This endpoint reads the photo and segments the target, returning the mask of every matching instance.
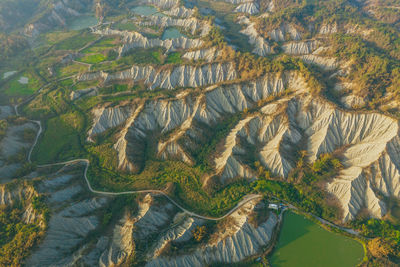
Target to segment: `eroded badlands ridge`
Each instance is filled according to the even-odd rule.
[[[376,113],[353,113],[340,110],[322,99],[313,99],[307,92],[307,85],[297,73],[286,73],[281,75],[268,75],[255,81],[207,88],[195,94],[188,92],[182,93],[175,98],[150,101],[144,103],[134,102],[120,106],[106,107],[99,107],[93,110],[94,124],[89,133],[90,138],[112,127],[121,126],[122,130],[114,147],[118,154],[120,168],[134,172],[140,171],[143,167],[142,154],[146,142],[158,142],[157,149],[158,156],[163,159],[178,159],[190,164],[194,163],[193,151],[205,141],[206,132],[221,120],[233,114],[257,107],[257,103],[271,97],[291,92],[292,96],[288,96],[270,104],[265,104],[257,111],[243,115],[225,139],[223,149],[215,154],[215,172],[224,181],[240,177],[252,179],[257,175],[246,162],[246,154],[253,153],[263,166],[282,177],[286,177],[298,160],[293,157],[295,149],[305,143],[309,162],[313,162],[322,154],[340,151],[340,159],[345,167],[341,174],[328,184],[327,189],[340,199],[343,210],[344,221],[351,219],[365,206],[373,216],[381,217],[386,211],[384,203],[377,198],[374,189],[387,196],[399,197],[398,154],[398,124],[396,120]],[[153,138],[160,134],[165,134],[161,141]],[[169,80],[169,86],[177,83]]]
[[[22,199],[31,199],[39,194],[47,193],[49,197],[49,207],[52,213],[44,239],[38,247],[34,249],[26,263],[31,266],[79,265],[114,266],[129,262],[130,257],[139,249],[145,249],[149,252],[146,255],[147,266],[197,266],[214,263],[227,263],[238,262],[246,257],[257,254],[262,247],[268,244],[278,219],[275,214],[269,213],[256,224],[250,218],[266,207],[264,203],[259,200],[252,200],[226,218],[222,223],[226,228],[217,228],[211,233],[212,237],[205,246],[198,245],[195,251],[183,250],[181,255],[174,257],[164,257],[164,251],[170,242],[178,243],[183,246],[188,245],[193,237],[192,231],[195,227],[204,225],[205,221],[193,217],[189,217],[180,211],[172,204],[161,198],[148,194],[139,199],[135,209],[126,208],[121,212],[113,211],[121,215],[111,225],[111,231],[103,232],[101,219],[105,214],[108,206],[115,200],[111,197],[94,197],[85,193],[87,189],[80,175],[80,166],[67,167],[48,178],[36,178],[35,187],[28,185],[21,184],[13,188],[0,187],[0,203],[7,206]],[[26,223],[38,222],[43,225],[43,216],[35,213],[31,205],[27,205],[23,217]]]

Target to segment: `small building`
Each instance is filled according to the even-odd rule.
[[[272,203],[268,205],[269,210],[270,209],[273,209],[278,210],[279,208],[278,204],[274,204]]]

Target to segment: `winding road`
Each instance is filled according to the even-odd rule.
[[[118,192],[111,192],[95,190],[91,185],[87,176],[87,173],[90,163],[89,159],[77,159],[68,161],[50,164],[40,165],[36,166],[39,168],[52,167],[52,166],[65,165],[63,166],[81,163],[85,164],[84,174],[84,178],[90,192],[97,194],[109,196],[115,196],[131,194],[149,193],[162,195],[164,196],[177,207],[185,213],[190,216],[206,220],[218,221],[223,219],[227,217],[233,213],[246,204],[252,201],[257,199],[261,199],[263,196],[259,194],[250,194],[245,196],[235,207],[230,210],[224,215],[220,217],[213,217],[200,215],[196,213],[190,211],[185,208],[179,204],[163,191],[159,190],[138,190]],[[342,227],[316,216],[310,213],[306,213],[315,218],[323,224],[333,227],[346,232],[350,234],[358,236],[359,234],[358,232],[352,229]],[[29,120],[29,121],[38,125],[39,129],[37,133],[34,141],[28,153],[27,160],[31,164],[31,156],[34,149],[38,142],[40,136],[43,130],[42,126],[40,121],[34,120]],[[32,100],[36,94],[30,97],[24,101],[14,106],[15,114],[19,117],[18,107],[22,104],[24,104]],[[298,210],[300,210],[296,207],[291,204],[287,203],[287,208]],[[38,90],[38,93],[43,89],[49,86],[49,83]],[[71,78],[72,77],[67,77],[62,79],[62,80]],[[281,202],[282,200],[275,198]]]
[[[224,215],[220,217],[213,217],[200,215],[190,211],[186,209],[175,201],[169,195],[164,192],[160,190],[138,190],[118,192],[111,192],[95,190],[91,185],[87,176],[87,173],[90,163],[89,159],[76,159],[68,161],[56,163],[40,165],[36,166],[39,168],[43,168],[61,165],[71,165],[81,163],[85,164],[84,174],[84,178],[90,192],[97,194],[109,196],[115,196],[132,194],[149,193],[162,195],[164,196],[177,207],[185,213],[190,216],[206,220],[218,221],[224,219],[249,202],[257,199],[261,199],[262,195],[253,194],[245,196],[235,207],[230,210]],[[34,120],[28,120],[38,125],[39,129],[37,133],[33,143],[28,153],[27,160],[31,164],[31,157],[33,150],[36,146],[43,129],[40,121]],[[16,115],[19,116],[18,107],[20,106],[15,104],[14,108]]]
[[[55,166],[60,165],[70,165],[80,163],[84,163],[85,165],[84,174],[84,178],[88,187],[89,191],[93,193],[98,194],[110,196],[115,196],[131,194],[149,193],[162,195],[166,197],[167,199],[184,212],[190,216],[200,218],[200,219],[218,221],[223,219],[230,215],[244,205],[251,201],[262,198],[262,195],[253,194],[247,195],[233,208],[224,215],[220,217],[215,217],[203,216],[190,211],[186,209],[179,204],[169,196],[164,191],[158,190],[140,190],[117,192],[113,192],[101,191],[93,189],[87,177],[87,173],[90,163],[89,159],[76,159],[74,160],[52,164],[40,165],[36,167],[42,168]]]

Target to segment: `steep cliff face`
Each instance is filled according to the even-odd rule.
[[[220,51],[215,47],[211,47],[211,48],[195,50],[196,51],[190,51],[185,53],[182,57],[188,60],[199,61],[213,62],[213,61],[217,60],[220,54]]]
[[[14,184],[0,184],[0,205],[4,207],[12,209],[16,207],[20,208],[22,213],[21,222],[25,224],[30,224],[37,225],[42,231],[45,227],[44,217],[41,212],[34,208],[32,204],[32,200],[39,195],[37,191],[31,184],[25,183],[20,183],[14,182]],[[3,214],[6,215],[6,213]]]
[[[248,2],[242,3],[235,8],[235,12],[242,13],[246,13],[252,15],[258,14],[259,12],[259,5],[258,3],[254,1],[252,1]]]
[[[295,55],[301,55],[312,54],[319,46],[319,42],[315,40],[311,40],[307,41],[293,42],[285,43],[282,47],[283,51],[288,54]]]
[[[247,27],[242,30],[241,29],[241,33],[249,37],[249,43],[254,46],[253,53],[258,55],[261,56],[265,56],[269,54],[273,53],[273,51],[271,47],[267,41],[257,32],[255,25],[255,23],[250,21],[247,17],[244,16],[238,17],[238,23]]]
[[[125,262],[134,252],[135,247],[133,239],[134,222],[132,218],[131,219],[129,214],[125,214],[124,216],[117,224],[114,228],[111,243],[107,249],[101,254],[99,261],[99,266],[119,266]]]
[[[132,66],[130,69],[113,73],[107,73],[103,72],[83,74],[76,78],[79,81],[87,81],[101,79],[105,82],[111,82],[121,80],[130,80],[134,82],[143,81],[145,85],[147,85],[149,90],[153,90],[157,88],[168,89],[191,87],[202,87],[223,82],[235,80],[238,77],[236,71],[232,63],[215,63],[213,64],[206,64],[199,66],[185,65],[177,66],[172,68],[166,69],[165,68],[158,70],[151,66]]]

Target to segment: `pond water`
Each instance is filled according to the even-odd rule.
[[[71,20],[68,24],[68,28],[71,30],[80,30],[91,27],[97,25],[98,21],[96,17],[92,16],[81,16]]]
[[[3,75],[3,79],[5,79],[15,74],[17,71],[8,71],[10,72],[5,72]]]
[[[165,15],[159,12],[155,7],[151,6],[138,6],[131,9],[132,12],[138,15],[147,16],[165,16]]]
[[[20,84],[28,84],[29,80],[29,78],[22,76],[21,76],[18,81]]]
[[[161,38],[162,40],[171,39],[182,37],[186,37],[176,28],[172,27],[165,29],[163,33]]]
[[[317,266],[332,267],[354,267],[362,261],[364,254],[363,246],[357,241],[344,236],[327,231],[317,224],[307,219],[302,216],[289,211],[284,214],[284,220],[278,242],[270,261],[272,267],[290,267],[294,266],[299,267]]]

